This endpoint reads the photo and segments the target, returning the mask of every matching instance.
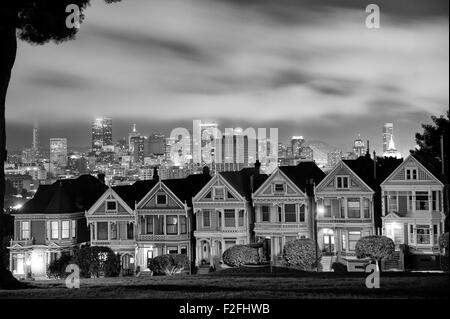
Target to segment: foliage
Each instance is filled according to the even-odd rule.
[[[339,273],[348,272],[348,269],[346,265],[342,263],[338,262],[334,262],[331,267],[335,273],[336,272]]]
[[[155,257],[150,260],[148,265],[151,271],[156,275],[166,275],[171,276],[175,274],[181,274],[184,270],[189,269],[190,262],[188,256],[184,254],[166,254]]]
[[[389,258],[393,254],[395,247],[394,242],[390,238],[383,236],[379,236],[374,235],[370,236],[362,237],[356,244],[355,249],[356,257],[361,259],[362,258],[369,258],[372,260],[377,262],[384,258]]]
[[[235,245],[225,250],[222,256],[223,261],[226,265],[234,267],[239,267],[244,265],[253,264],[260,264],[260,257],[257,249],[253,248],[248,245]]]
[[[72,258],[69,254],[65,254],[63,253],[60,258],[53,260],[50,264],[48,268],[47,274],[49,278],[53,278],[57,279],[64,278],[68,275],[65,271],[68,264],[72,263]]]
[[[440,136],[444,134],[444,152],[446,153],[450,146],[450,141],[447,136],[448,136],[450,126],[449,123],[449,111],[447,111],[447,115],[441,115],[440,117],[432,116],[431,117],[433,124],[422,124],[422,128],[424,129],[423,133],[416,133],[415,137],[416,141],[422,152],[426,153],[432,157],[441,157]]]
[[[439,243],[440,247],[447,249],[449,248],[449,232],[447,232],[443,234],[439,237]]]
[[[293,241],[288,242],[284,247],[283,252],[283,258],[288,266],[293,266],[297,267],[302,270],[311,270],[321,258],[321,253],[319,249],[316,250],[316,244],[314,240],[308,239],[298,239]],[[316,252],[318,257],[316,262]]]
[[[98,277],[102,275],[109,277],[114,277],[119,275],[120,271],[120,257],[113,252],[109,247],[96,246],[92,247],[86,245],[85,247],[75,250],[73,261],[80,267],[80,277]]]

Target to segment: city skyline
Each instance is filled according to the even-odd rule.
[[[191,126],[192,120],[214,118],[225,127],[279,127],[281,141],[293,135],[301,135],[324,141],[334,145],[343,140],[346,146],[359,133],[381,152],[380,129],[384,122],[396,122],[396,145],[403,154],[414,146],[414,133],[421,130],[420,123],[429,122],[430,115],[442,115],[448,107],[448,19],[445,1],[434,5],[413,1],[406,7],[380,0],[381,28],[376,30],[365,28],[365,6],[353,0],[342,6],[329,1],[300,3],[289,1],[238,4],[232,1],[175,1],[160,3],[152,1],[125,1],[116,6],[105,7],[101,4],[93,3],[76,41],[57,46],[32,47],[21,42],[8,98],[7,119],[8,145],[10,149],[29,147],[28,126],[31,118],[40,121],[42,135],[46,138],[65,132],[74,147],[89,143],[89,122],[99,115],[115,118],[117,125],[115,139],[128,133],[130,123],[136,123],[144,134]]]

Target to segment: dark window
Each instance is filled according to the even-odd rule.
[[[186,234],[187,232],[187,220],[185,216],[180,216],[180,233],[182,234]]]
[[[268,206],[262,206],[262,222],[269,222],[270,220],[270,207]]]
[[[243,227],[244,225],[244,210],[240,210],[239,212],[238,221],[238,225],[239,227]]]
[[[209,227],[211,226],[210,219],[210,211],[203,211],[202,220],[203,218],[203,227]]]
[[[275,184],[274,187],[275,192],[284,192],[285,190],[285,185],[283,184]]]
[[[113,211],[117,210],[117,205],[116,201],[107,201],[107,210],[109,211]]]
[[[296,222],[296,205],[294,204],[285,204],[285,222]]]
[[[299,218],[300,220],[298,221],[302,222],[305,222],[305,205],[301,205],[300,208],[300,214]]]
[[[146,233],[149,234],[153,234],[153,216],[146,216]]]
[[[163,205],[167,204],[167,196],[164,194],[161,194],[157,195],[157,204],[159,205]]]
[[[166,217],[166,228],[167,232],[166,233],[170,235],[174,235],[178,233],[178,220],[177,216],[173,215],[170,215]]]
[[[127,239],[129,240],[134,239],[134,227],[133,223],[128,223],[127,226]]]
[[[164,216],[154,216],[154,234],[156,235],[160,235],[164,233],[163,229],[164,225]]]
[[[225,223],[225,227],[234,227],[236,226],[235,219],[235,211],[233,210],[226,209],[224,212]]]
[[[97,240],[108,240],[108,223],[106,222],[98,222],[97,225]]]
[[[181,254],[187,255],[187,247],[185,246],[181,246],[180,253]]]

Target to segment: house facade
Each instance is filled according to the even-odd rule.
[[[331,259],[325,266],[330,266],[331,262],[338,261],[347,264],[357,260],[355,253],[355,246],[358,240],[362,237],[375,234],[374,221],[374,190],[346,164],[351,161],[340,161],[333,169],[316,187],[317,217],[317,240],[323,256],[327,256],[332,258],[324,257],[324,260]]]
[[[434,159],[426,158],[422,156],[412,154],[381,184],[382,192],[382,207],[383,215],[382,219],[383,233],[395,242],[397,254],[400,255],[398,264],[391,267],[399,269],[412,268],[432,268],[437,267],[437,261],[440,251],[438,240],[439,236],[444,232],[444,221],[445,217],[443,197],[444,183],[440,173],[433,164]]]
[[[193,205],[193,211],[195,216],[196,228],[194,232],[195,242],[195,265],[209,264],[213,265],[215,260],[221,260],[223,252],[230,247],[239,244],[250,244],[250,222],[251,206],[246,197],[246,187],[245,176],[240,172],[222,172],[214,175],[211,179],[194,197],[192,201]]]
[[[49,264],[63,254],[72,254],[74,249],[85,243],[89,242],[89,232],[86,225],[85,212],[105,190],[107,187],[97,179],[89,175],[83,175],[76,179],[64,180],[57,181],[51,185],[41,185],[33,198],[27,202],[17,213],[13,213],[15,220],[14,238],[10,243],[10,271],[18,278],[46,278]]]
[[[252,196],[255,215],[254,233],[256,242],[265,242],[266,252],[266,257],[275,262],[281,258],[284,246],[288,242],[300,238],[313,238],[313,215],[315,211],[315,205],[311,191],[314,183],[318,183],[326,176],[314,162],[301,162],[296,166],[283,166],[279,167],[254,191]],[[308,190],[308,185],[311,186]]]

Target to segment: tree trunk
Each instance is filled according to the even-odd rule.
[[[4,214],[5,179],[4,168],[4,164],[7,158],[6,143],[6,133],[5,110],[6,95],[11,76],[11,71],[16,57],[17,43],[15,28],[11,27],[0,26],[0,214]],[[7,269],[4,260],[6,249],[3,244],[4,232],[4,226],[2,223],[0,226],[0,289],[12,289],[23,288],[25,285],[15,279],[11,273]]]

